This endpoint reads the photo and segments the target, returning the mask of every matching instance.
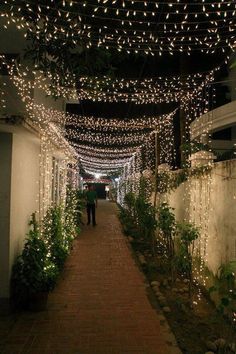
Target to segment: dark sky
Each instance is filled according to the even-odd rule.
[[[136,79],[153,78],[160,76],[166,77],[170,77],[174,75],[187,74],[191,74],[208,71],[225,62],[223,56],[218,54],[210,55],[195,53],[190,57],[186,55],[179,55],[171,56],[167,54],[160,58],[150,56],[118,55],[117,54],[111,55],[110,61],[111,65],[114,69],[113,77],[124,78],[134,78]],[[176,108],[176,103],[170,104],[154,104],[138,105],[130,103],[110,103],[102,102],[82,101],[81,104],[67,104],[67,110],[69,113],[85,115],[86,116],[95,116],[107,118],[112,117],[120,118],[139,117],[143,115],[158,115],[167,113]],[[224,67],[219,74],[217,79],[224,77],[227,73]],[[218,87],[218,91],[222,91],[222,87]]]

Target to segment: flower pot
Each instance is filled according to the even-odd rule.
[[[35,312],[44,311],[47,309],[48,292],[39,292],[37,293],[31,293],[28,300],[28,310]]]

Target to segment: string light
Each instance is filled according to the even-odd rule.
[[[190,135],[190,124],[196,117],[209,109],[209,84],[213,82],[217,68],[208,72],[191,75],[139,80],[112,79],[107,77],[101,78],[80,78],[77,83],[74,75],[67,73],[63,78],[59,75],[41,71],[37,66],[32,70],[19,64],[7,63],[4,56],[0,56],[2,63],[8,68],[11,79],[25,104],[28,117],[24,120],[39,132],[41,142],[40,165],[40,185],[44,185],[39,194],[41,215],[45,214],[52,193],[50,176],[48,172],[53,151],[57,148],[63,149],[65,156],[61,162],[56,162],[62,171],[61,178],[64,187],[61,194],[64,200],[66,192],[66,174],[68,162],[79,160],[81,166],[88,173],[107,173],[118,171],[122,174],[118,184],[118,200],[122,204],[126,193],[130,191],[137,193],[143,168],[153,170],[154,138],[157,134],[159,142],[158,152],[161,163],[174,168],[176,154],[174,146],[173,117],[177,111],[158,117],[144,117],[126,120],[89,117],[71,115],[44,107],[35,103],[31,91],[36,88],[43,90],[49,96],[80,100],[86,100],[112,102],[131,102],[138,104],[178,102],[186,117],[185,126],[185,138],[187,143]],[[64,47],[70,43],[88,48],[96,46],[131,53],[140,53],[148,55],[184,53],[200,52],[208,54],[223,52],[227,58],[229,50],[235,50],[236,15],[236,1],[218,1],[207,3],[203,0],[188,2],[125,0],[97,0],[96,4],[89,1],[59,1],[51,0],[48,5],[41,1],[36,4],[29,1],[5,0],[3,10],[0,15],[5,20],[4,29],[13,22],[19,30],[23,30],[25,37],[47,45],[59,40]],[[210,199],[212,191],[211,176],[203,176],[200,182],[189,175],[184,196],[185,201],[190,202],[188,220],[197,223],[201,229],[201,235],[198,241],[197,249],[201,257],[199,269],[195,269],[197,275],[195,281],[205,284],[204,267],[208,259],[208,222],[210,210]],[[5,109],[4,83],[0,88],[0,104]],[[153,185],[150,177],[149,186]],[[198,215],[195,211],[198,204]]]
[[[97,129],[117,131],[126,130],[126,131],[133,130],[154,129],[158,124],[159,120],[163,120],[169,116],[168,114],[155,117],[155,116],[151,117],[145,116],[135,118],[123,119],[118,119],[110,118],[108,119],[99,117],[89,116],[83,116],[77,115],[67,114],[66,121],[66,126],[72,126],[76,128],[80,127],[92,129]]]
[[[203,91],[203,87],[206,87],[209,83],[213,81],[215,73],[220,69],[218,67],[206,73],[199,73],[192,75],[187,75],[183,77],[178,76],[169,78],[164,78],[160,77],[155,79],[146,79],[141,81],[135,80],[124,80],[126,79],[115,80],[105,77],[101,79],[99,78],[80,78],[80,88],[78,91],[78,95],[81,100],[86,100],[112,102],[132,102],[136,104],[162,103],[163,102],[167,103],[172,102],[186,101],[186,95],[188,95],[187,99],[189,100],[191,94],[196,96],[196,92]]]
[[[236,6],[234,1],[206,3],[204,0],[187,4],[183,2],[160,1],[156,2],[136,2],[122,3],[115,1],[107,3],[101,2],[95,4],[89,1],[64,3],[53,1],[48,5],[39,0],[37,6],[28,1],[5,0],[4,9],[1,16],[6,18],[5,28],[14,21],[19,29],[25,29],[29,34],[34,35],[37,40],[44,40],[49,43],[60,37],[62,44],[69,40],[74,44],[83,43],[88,48],[93,46],[102,47],[107,49],[114,48],[120,51],[149,54],[153,55],[157,53],[160,55],[165,52],[172,54],[176,52],[185,52],[190,55],[193,50],[212,54],[219,50],[224,52],[228,49],[233,50],[235,43],[235,35],[236,27],[235,18]]]

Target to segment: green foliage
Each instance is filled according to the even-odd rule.
[[[46,241],[41,238],[38,225],[35,218],[35,214],[33,214],[30,223],[31,229],[26,240],[22,254],[17,259],[13,267],[12,274],[12,294],[19,304],[25,302],[31,293],[46,292],[50,291],[54,288],[58,274],[58,270],[48,253],[48,249]]]
[[[139,182],[139,197],[140,197],[147,201],[151,195],[152,191],[152,185],[148,179],[143,176],[141,176]]]
[[[166,203],[162,203],[158,208],[158,218],[157,225],[160,231],[164,245],[165,249],[170,260],[172,263],[172,261],[174,254],[174,239],[176,227],[175,216],[173,212],[173,209]]]
[[[123,224],[125,232],[131,234],[135,237],[144,237],[148,242],[153,240],[155,230],[157,225],[155,215],[155,208],[147,200],[147,198],[144,181],[142,187],[138,196],[131,192],[127,193],[124,198],[125,208],[121,210],[120,217]]]
[[[189,179],[187,178],[199,178],[205,175],[210,172],[212,168],[208,165],[203,165],[205,166],[201,166],[192,168],[185,168],[177,172],[176,171],[164,172],[158,174],[157,184],[158,192],[162,194],[167,193],[176,189],[183,183]]]
[[[22,253],[17,259],[13,267],[12,278],[12,292],[13,298],[17,299],[19,304],[23,304],[29,297],[31,293],[48,292],[54,288],[59,271],[62,268],[66,258],[69,253],[73,239],[79,233],[78,224],[78,206],[81,207],[81,199],[78,198],[79,192],[68,189],[67,194],[67,198],[65,207],[59,206],[51,207],[42,222],[41,233],[39,230],[39,226],[33,213],[30,223],[31,228],[25,243]]]
[[[190,223],[186,223],[185,222],[177,224],[178,230],[180,234],[181,239],[186,246],[188,247],[191,245],[192,241],[196,240],[199,236],[199,229],[194,225]]]
[[[180,147],[183,156],[183,160],[181,163],[181,167],[184,168],[189,168],[190,166],[190,164],[189,157],[193,154],[199,151],[208,151],[210,150],[210,146],[207,144],[205,144],[195,140],[188,142],[184,142]]]
[[[232,69],[236,67],[236,60],[234,58],[234,60],[230,66],[230,69]]]
[[[82,194],[78,191],[68,187],[67,192],[66,202],[65,209],[65,232],[67,236],[69,242],[72,242],[75,237],[76,237],[80,230],[79,226],[80,226],[81,221],[82,209]]]
[[[49,208],[43,221],[42,233],[44,238],[47,242],[52,260],[57,266],[60,270],[62,268],[67,257],[70,251],[71,246],[72,242],[79,232],[80,228],[82,210],[84,206],[84,202],[82,192],[68,188],[67,191],[67,195],[65,207],[62,206],[62,205]]]
[[[210,150],[210,146],[208,144],[204,144],[200,142],[194,140],[188,143],[185,143],[181,145],[181,148],[183,152],[187,158],[192,154],[197,152],[200,151],[208,151]]]
[[[62,268],[67,257],[69,253],[71,238],[71,234],[67,235],[66,232],[64,217],[62,207],[57,205],[56,207],[52,207],[48,210],[46,215],[43,221],[43,238],[47,241],[49,250],[51,257],[52,262],[60,269]]]
[[[70,88],[71,82],[74,82],[78,78],[82,76],[89,76],[94,77],[98,75],[113,75],[114,69],[111,62],[110,53],[102,48],[93,48],[87,49],[82,43],[75,45],[72,38],[67,38],[66,42],[57,36],[54,36],[48,40],[47,34],[42,31],[36,35],[33,31],[28,33],[28,39],[30,39],[30,43],[25,52],[25,58],[29,61],[33,62],[46,76],[50,73],[52,77],[52,80],[50,89],[54,98],[59,98],[58,93],[55,89],[59,84],[60,86]]]
[[[220,298],[220,302],[218,306],[218,310],[224,314],[228,314],[231,320],[235,321],[236,305],[236,261],[232,261],[225,264],[223,264],[219,267],[216,280],[216,284],[209,289],[209,293],[218,292]]]
[[[79,190],[77,190],[76,193],[76,211],[75,209],[76,217],[77,231],[80,230],[80,227],[82,223],[82,216],[84,208],[85,208],[86,202],[85,200],[83,191]]]
[[[135,194],[131,192],[129,192],[125,195],[124,200],[124,202],[125,206],[130,214],[134,214],[135,206]]]
[[[172,213],[173,208],[172,208],[168,205],[169,204],[164,202],[163,204],[162,202],[158,208],[158,222],[157,224],[158,226],[162,231],[165,235],[169,236],[173,234],[175,230],[176,223],[175,222],[175,216],[173,212]]]
[[[235,285],[236,279],[236,261],[232,261],[225,264],[222,264],[219,268],[218,273],[218,277],[219,281],[221,284],[222,291],[228,291],[234,288],[235,288],[236,284]]]
[[[190,223],[180,223],[178,224],[177,225],[177,232],[179,236],[179,240],[178,251],[176,255],[176,263],[177,267],[180,272],[185,274],[185,275],[189,280],[191,285],[192,281],[192,251],[193,241],[197,239],[199,236],[199,229],[194,225]]]
[[[140,234],[144,236],[147,240],[153,237],[153,232],[154,234],[157,224],[155,214],[156,214],[155,209],[151,204],[151,203],[147,202],[142,196],[138,196],[135,201],[135,209],[136,223],[140,232]]]

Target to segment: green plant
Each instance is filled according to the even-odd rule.
[[[229,291],[236,288],[236,261],[232,261],[225,264],[222,264],[219,268],[218,273],[218,277],[220,285],[220,291],[222,292]]]
[[[43,236],[46,241],[48,245],[51,257],[51,261],[60,269],[62,268],[67,257],[68,256],[71,242],[71,235],[67,235],[65,226],[64,221],[65,223],[62,206],[55,206],[57,207],[52,207],[48,210],[46,215],[43,221]]]
[[[145,241],[151,242],[153,249],[154,253],[155,241],[155,232],[157,224],[156,219],[156,210],[149,201],[149,198],[151,194],[152,189],[152,185],[149,183],[148,179],[143,176],[141,176],[139,180],[139,187],[138,194],[134,201],[134,212],[135,222],[139,230],[139,234],[143,236],[147,240]]]
[[[178,250],[175,257],[175,261],[177,268],[180,273],[184,274],[189,281],[189,294],[191,297],[191,291],[193,283],[193,243],[199,236],[199,229],[194,225],[190,223],[182,223],[177,223],[177,231],[179,238]]]
[[[183,183],[187,181],[189,177],[190,178],[200,178],[205,175],[209,173],[211,171],[212,167],[208,165],[202,165],[204,166],[199,166],[192,168],[184,168],[178,171],[174,171],[164,172],[159,173],[157,181],[158,185],[158,192],[162,194],[167,193],[176,189]]]
[[[143,237],[147,242],[151,241],[153,243],[156,226],[155,209],[147,200],[146,190],[145,184],[143,184],[139,194],[136,198],[134,193],[130,192],[125,195],[124,200],[125,204],[125,208],[121,209],[120,214],[120,218],[124,226],[124,229],[126,233],[131,235],[135,237]]]
[[[50,258],[48,250],[48,246],[44,239],[40,235],[38,223],[36,221],[35,214],[33,214],[30,223],[31,229],[28,235],[21,255],[17,259],[13,267],[11,283],[12,285],[12,292],[13,300],[17,301],[18,304],[24,304],[30,296],[30,295],[34,293],[49,292],[54,288],[58,274],[58,270],[57,268]]]
[[[159,253],[163,255],[162,259],[167,261],[167,266],[170,271],[173,279],[174,268],[173,264],[175,252],[174,244],[174,240],[176,227],[175,214],[174,216],[173,210],[168,204],[164,202],[165,203],[161,203],[157,210],[157,218],[158,236],[157,238],[158,242],[157,246],[158,246]]]
[[[125,195],[124,200],[125,206],[130,214],[132,215],[134,214],[135,204],[135,194],[131,192],[129,192]]]
[[[137,227],[135,224],[134,218],[133,218],[131,214],[127,212],[127,209],[123,208],[120,205],[119,210],[119,218],[122,224],[124,233],[128,236],[132,236],[132,237],[136,238],[139,236]]]
[[[213,286],[209,289],[209,293],[215,292],[217,291],[220,297],[220,302],[218,306],[218,310],[225,314],[228,314],[229,317],[234,323],[236,319],[236,261],[232,261],[227,263],[220,266],[218,270],[216,279],[215,286]]]
[[[145,176],[141,176],[139,182],[139,191],[138,195],[146,201],[150,198],[152,191],[153,187],[152,184],[149,179],[144,177]]]
[[[170,259],[170,260],[173,258],[174,254],[174,239],[176,226],[175,217],[173,210],[168,204],[164,202],[165,203],[161,203],[157,210],[158,218],[157,225],[161,233],[162,238],[167,255]]]
[[[65,233],[67,237],[69,243],[72,243],[73,239],[77,236],[80,231],[81,218],[82,214],[83,206],[84,202],[83,201],[82,192],[80,191],[75,190],[71,188],[67,188],[67,192],[65,210],[64,214],[65,226]]]
[[[152,240],[157,224],[155,215],[156,213],[155,208],[141,196],[138,196],[135,201],[135,207],[136,223],[140,232],[140,234],[144,236],[147,240]]]
[[[188,157],[192,154],[197,152],[200,151],[208,151],[210,150],[210,146],[207,144],[202,143],[195,140],[192,141],[188,143],[185,143],[181,145],[181,148],[184,154]]]

